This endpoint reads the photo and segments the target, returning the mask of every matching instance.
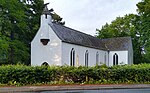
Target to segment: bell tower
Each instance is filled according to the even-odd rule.
[[[51,11],[52,13],[53,11],[53,9],[48,10],[48,9],[47,5],[50,3],[46,3],[45,5],[44,3],[44,7],[41,17],[41,22],[40,26],[42,30],[40,42],[44,45],[47,45],[50,40],[49,37],[49,33],[47,29],[48,29],[50,23],[51,25],[52,23]]]
[[[44,3],[44,7],[41,17],[41,26],[45,24],[49,24],[52,23],[51,11],[52,13],[53,11],[53,9],[48,10],[48,9],[47,5],[50,3],[46,3],[45,5]]]

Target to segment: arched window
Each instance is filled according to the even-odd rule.
[[[88,50],[86,50],[85,55],[85,66],[88,67],[88,59],[89,55]]]
[[[73,47],[70,54],[70,66],[75,66],[75,51]]]
[[[46,62],[44,62],[43,61],[42,66],[48,66],[50,65]]]
[[[99,62],[99,53],[97,51],[96,56],[96,64],[100,63]]]
[[[105,64],[106,64],[107,58],[106,54],[105,52],[104,59]]]
[[[118,65],[118,56],[116,52],[113,56],[113,65]]]

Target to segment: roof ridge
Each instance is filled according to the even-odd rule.
[[[66,28],[70,29],[76,32],[81,33],[85,35],[87,35],[91,37],[96,38],[101,40],[101,38],[95,37],[91,35],[80,31],[66,26],[60,24],[54,23],[52,24],[54,24],[65,27]]]
[[[102,40],[112,39],[116,39],[125,38],[131,38],[131,36],[126,36],[124,37],[120,36],[122,37],[118,37],[106,38],[102,38]]]

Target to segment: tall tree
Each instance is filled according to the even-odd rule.
[[[135,27],[133,23],[135,20],[136,15],[132,14],[128,14],[130,15],[126,15],[123,17],[117,17],[113,22],[112,20],[111,24],[106,23],[104,26],[103,25],[101,30],[97,29],[98,33],[98,37],[101,38],[107,38],[116,37],[129,36],[136,33],[134,31]]]
[[[146,62],[150,62],[150,37],[149,39],[150,35],[150,0],[143,0],[137,4],[138,10],[138,14],[140,21],[139,26],[138,24],[139,28],[140,36],[142,43],[143,46],[142,47],[144,50],[144,54],[145,60]]]
[[[21,44],[25,44],[22,42],[17,40],[17,36],[20,36],[16,33],[23,31],[18,29],[22,28],[22,25],[26,24],[24,22],[25,13],[22,6],[23,6],[23,3],[20,3],[20,1],[14,0],[0,0],[1,4],[0,2],[0,21],[1,19],[0,24],[0,33],[2,37],[1,40],[1,45],[5,44],[6,45],[10,47],[2,46],[2,48],[4,49],[0,51],[4,53],[2,57],[4,56],[5,56],[7,62],[12,63],[16,62],[14,61],[18,61],[18,62],[23,59],[25,59],[24,57],[26,56],[23,56],[25,52],[24,49],[28,49],[26,48],[21,49],[20,47],[19,51],[23,53],[22,54],[18,56],[18,59],[16,55],[20,52],[16,51],[13,50],[17,47],[13,45],[18,45],[19,47],[18,43]],[[8,53],[5,52],[8,51]],[[2,59],[4,58],[0,58]]]

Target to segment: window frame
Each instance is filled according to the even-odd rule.
[[[88,50],[86,50],[85,55],[85,66],[88,67],[89,58],[89,54]]]
[[[98,66],[99,60],[99,52],[96,52],[96,63]]]
[[[113,56],[113,65],[118,65],[118,54],[116,52]]]
[[[70,66],[75,66],[75,52],[74,48],[72,48],[70,54]]]

